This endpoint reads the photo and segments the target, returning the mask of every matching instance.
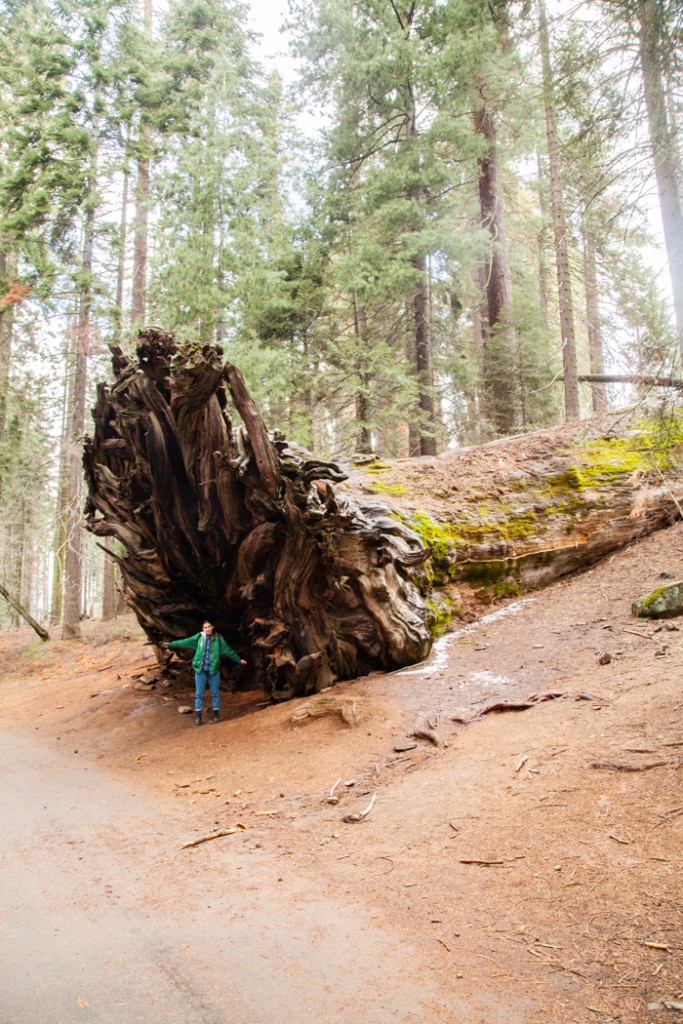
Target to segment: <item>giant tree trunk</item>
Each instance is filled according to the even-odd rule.
[[[178,350],[172,337],[154,328],[141,332],[137,360],[131,361],[114,349],[115,384],[98,388],[94,439],[87,441],[84,461],[89,490],[86,512],[89,530],[121,540],[126,553],[118,558],[128,603],[154,643],[196,632],[207,615],[248,663],[248,682],[261,685],[275,700],[312,693],[340,679],[412,663],[426,656],[431,644],[425,603],[411,581],[412,570],[429,555],[419,538],[378,503],[359,504],[332,484],[345,478],[335,465],[313,460],[278,436],[271,440],[237,368],[224,362],[218,346],[194,345]],[[230,400],[243,425],[232,424]]]

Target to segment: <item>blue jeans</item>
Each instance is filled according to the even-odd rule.
[[[213,710],[219,710],[220,694],[219,696],[220,671],[216,673],[201,672],[195,672],[195,683],[196,687],[195,698],[195,711],[200,712],[202,708],[206,685],[208,680],[211,693]]]

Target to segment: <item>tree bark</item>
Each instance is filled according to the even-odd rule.
[[[414,363],[418,386],[418,403],[420,422],[418,427],[419,439],[419,454],[424,456],[435,455],[437,451],[436,430],[437,426],[433,391],[434,387],[432,360],[432,348],[429,311],[429,292],[427,276],[427,262],[425,256],[419,256],[410,261],[418,274],[418,282],[411,302],[413,315],[413,345]],[[408,146],[416,146],[418,137],[417,114],[412,91],[409,87],[409,106],[406,118],[406,137]],[[409,190],[409,197],[422,212],[424,204],[424,194],[422,188],[416,187]],[[419,173],[419,157],[414,153],[415,173]]]
[[[504,213],[499,176],[499,162],[494,115],[487,105],[482,85],[477,90],[477,98],[480,105],[474,114],[475,133],[484,141],[485,151],[478,159],[478,184],[481,224],[490,237],[490,254],[484,268],[487,315],[484,319],[484,372],[485,392],[488,415],[498,434],[505,435],[511,433],[519,425],[514,394],[514,366],[516,359],[516,336],[510,317],[511,307],[511,290],[506,243]]]
[[[151,199],[151,128],[146,112],[143,107],[140,118],[140,131],[138,141],[137,176],[135,191],[135,208],[131,305],[131,325],[134,329],[143,323],[146,315],[149,211]],[[153,32],[153,11],[152,0],[144,0],[143,16],[145,39],[151,43]]]
[[[73,387],[69,414],[66,452],[68,489],[65,518],[64,591],[62,622],[63,639],[79,637],[82,608],[82,497],[83,490],[82,441],[85,424],[85,409],[89,350],[92,342],[91,335],[92,281],[97,200],[98,132],[95,125],[88,195],[85,205],[81,275],[78,299],[78,313],[74,344]]]
[[[308,457],[279,436],[270,437],[237,367],[224,363],[219,347],[195,344],[178,350],[172,337],[153,329],[142,331],[136,360],[129,362],[118,349],[113,350],[115,382],[111,389],[99,386],[94,438],[87,442],[84,461],[89,490],[87,524],[96,535],[117,537],[126,552],[118,558],[128,603],[154,643],[196,632],[206,615],[249,662],[247,682],[260,683],[275,700],[315,692],[338,680],[423,659],[431,644],[426,607],[410,577],[429,553],[415,533],[391,517],[386,505],[358,504],[332,486],[345,478],[337,466]],[[229,411],[231,404],[243,425],[234,428]]]
[[[370,430],[368,426],[369,417],[367,383],[365,365],[362,357],[358,363],[358,373],[360,380],[355,402],[355,416],[357,424],[357,440],[356,445],[358,453],[370,453],[372,449]],[[359,302],[356,294],[354,291],[354,332],[359,349],[363,352],[367,343],[367,318],[365,309]]]
[[[604,372],[604,361],[600,315],[595,246],[590,227],[584,227],[584,281],[590,369],[592,375],[601,376]],[[605,384],[597,382],[592,391],[592,411],[597,414],[604,412],[607,407],[607,394]]]
[[[539,31],[543,72],[544,101],[550,180],[550,193],[556,261],[564,381],[565,419],[569,421],[579,418],[579,396],[577,376],[577,362],[571,279],[569,263],[569,232],[564,209],[560,152],[557,130],[547,19],[544,0],[539,0]]]

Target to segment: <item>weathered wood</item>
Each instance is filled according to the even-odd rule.
[[[142,331],[135,360],[114,349],[114,384],[98,387],[94,437],[86,443],[84,462],[89,490],[87,525],[98,536],[116,536],[126,553],[118,558],[128,603],[153,643],[194,632],[208,615],[227,640],[247,661],[246,684],[260,683],[275,700],[313,693],[341,679],[414,663],[426,656],[431,645],[427,607],[411,578],[430,553],[415,532],[393,517],[384,502],[358,502],[333,487],[346,476],[336,465],[311,458],[279,435],[271,438],[237,368],[225,362],[217,345],[191,345],[180,350],[172,337],[159,330]],[[231,403],[243,424],[234,427],[229,414]]]
[[[38,635],[44,641],[48,641],[50,638],[48,631],[37,622],[17,599],[10,594],[4,586],[0,585],[0,594],[10,605],[27,623]]]

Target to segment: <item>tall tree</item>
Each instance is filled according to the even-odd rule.
[[[569,255],[569,228],[565,213],[562,180],[561,154],[558,133],[547,15],[544,0],[538,0],[540,42],[543,78],[543,101],[545,113],[550,183],[550,200],[555,248],[564,380],[565,418],[569,420],[577,419],[580,413],[579,404],[578,376],[572,288]]]
[[[639,25],[638,38],[643,87],[659,202],[671,281],[679,352],[683,361],[683,207],[680,184],[680,155],[677,148],[675,123],[671,123],[667,106],[665,81],[672,49],[668,33],[667,13],[671,18],[671,8],[676,6],[660,0],[639,0],[636,10]]]

